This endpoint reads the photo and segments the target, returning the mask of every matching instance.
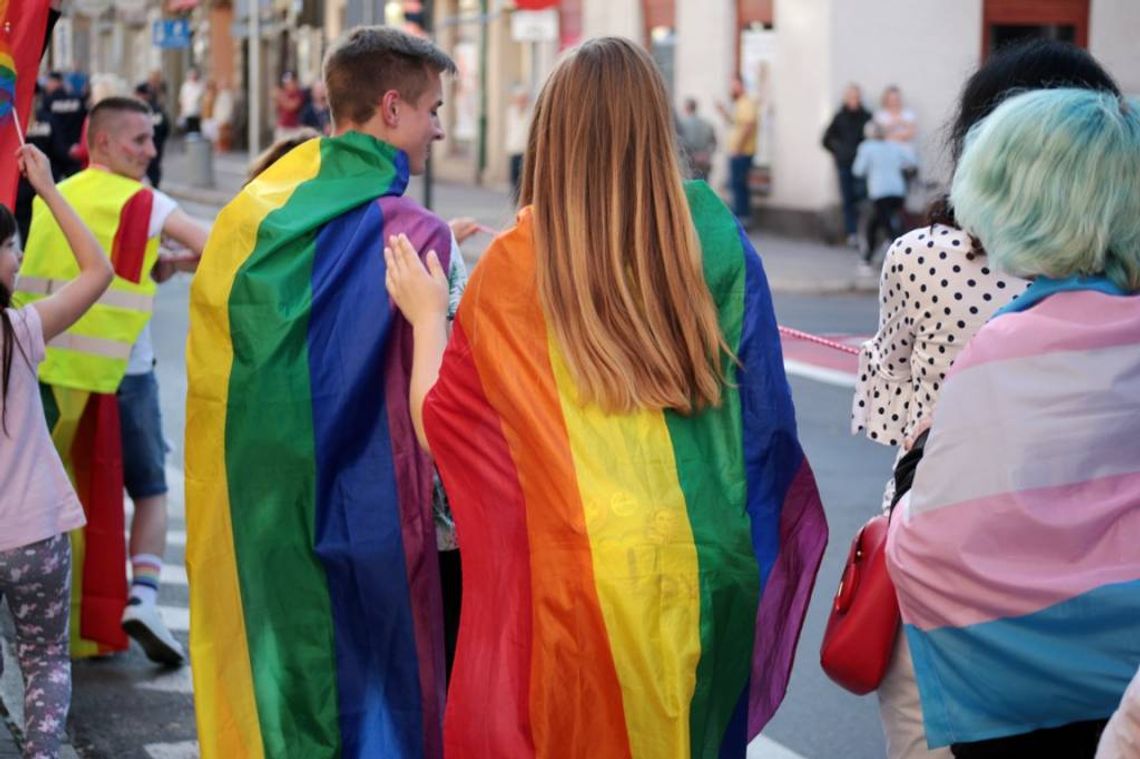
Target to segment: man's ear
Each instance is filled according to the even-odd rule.
[[[395,90],[388,90],[383,95],[380,102],[380,110],[385,125],[390,128],[396,128],[399,124],[399,113],[401,101],[399,93]]]

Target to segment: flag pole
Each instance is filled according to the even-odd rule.
[[[14,98],[11,104],[13,119],[19,142],[22,147],[26,145],[25,138],[20,123],[18,112],[16,106]]]

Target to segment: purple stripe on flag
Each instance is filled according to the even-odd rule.
[[[763,591],[757,613],[756,634],[749,695],[748,736],[755,736],[774,714],[786,691],[797,644],[828,536],[827,526],[813,473],[805,456],[788,490],[780,515],[779,554]]]
[[[423,722],[425,731],[424,756],[430,759],[443,756],[441,730],[445,689],[444,647],[442,625],[442,602],[434,523],[431,506],[433,467],[430,459],[417,443],[408,405],[409,377],[403,372],[387,368],[385,392],[406,561],[407,580],[410,588],[423,702]],[[433,248],[446,272],[450,262],[451,232],[445,223],[409,199],[401,197],[385,197],[377,200],[384,217],[384,236],[404,233],[421,254]],[[411,366],[413,343],[410,325],[402,318],[397,320],[386,361],[388,366]]]

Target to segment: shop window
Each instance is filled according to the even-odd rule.
[[[983,29],[982,52],[984,57],[1007,44],[1030,38],[1041,38],[1065,41],[1083,47],[1087,46],[1090,0],[985,0],[983,15]]]

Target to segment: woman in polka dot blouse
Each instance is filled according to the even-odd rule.
[[[852,433],[862,432],[878,443],[899,447],[899,458],[929,424],[945,377],[959,352],[995,311],[1019,296],[1029,283],[994,270],[979,244],[960,228],[945,197],[932,211],[930,225],[906,233],[892,244],[885,257],[880,280],[880,315],[878,333],[862,346],[852,413]],[[998,52],[965,84],[948,145],[956,165],[970,130],[1012,92],[1051,87],[1082,87],[1120,94],[1114,81],[1085,51],[1063,42],[1035,41]],[[927,749],[917,688],[905,638],[899,633],[891,666],[879,689],[880,710],[890,759],[950,758],[949,749]],[[888,507],[894,493],[893,479],[886,484],[883,506]]]

